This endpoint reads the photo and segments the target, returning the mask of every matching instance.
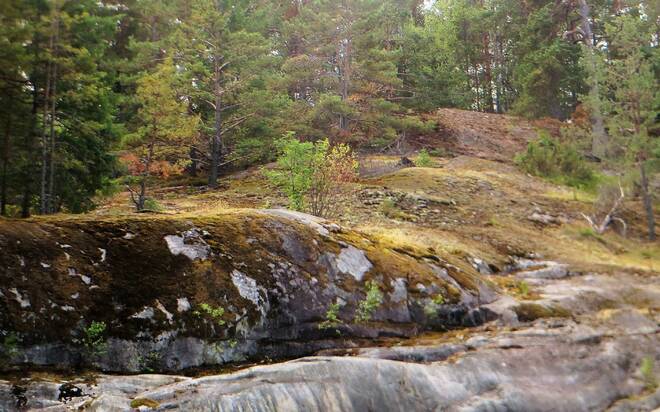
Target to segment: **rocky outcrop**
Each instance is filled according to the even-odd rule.
[[[429,250],[394,250],[372,238],[307,215],[283,211],[231,211],[212,218],[181,218],[155,217],[128,219],[86,220],[0,221],[0,342],[0,369],[34,366],[64,368],[90,366],[114,372],[172,371],[253,359],[305,356],[319,349],[355,344],[351,340],[392,336],[413,336],[425,330],[477,325],[489,319],[491,313],[479,306],[494,300],[495,294],[471,268],[459,268]],[[367,286],[378,288],[380,299],[365,305]],[[355,322],[359,310],[367,322]]]
[[[610,407],[614,410],[652,410],[660,405],[659,393],[648,387],[640,367],[643,358],[660,360],[660,348],[657,344],[658,327],[635,311],[627,311],[625,317],[611,318],[599,327],[585,326],[570,320],[540,320],[522,330],[494,334],[480,331],[461,343],[437,343],[425,346],[361,349],[351,357],[314,357],[273,365],[255,367],[231,374],[193,379],[150,375],[130,377],[100,376],[94,383],[74,382],[63,388],[70,391],[73,385],[82,395],[66,403],[57,400],[63,389],[62,382],[32,382],[21,389],[32,410],[66,411],[71,410],[102,411],[130,411],[132,406],[151,405],[146,410],[234,411],[239,410],[262,411],[301,410],[310,411],[423,411],[430,410],[473,411],[499,410],[514,411],[603,411]],[[11,384],[0,384],[0,406],[12,410]]]

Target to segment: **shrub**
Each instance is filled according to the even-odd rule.
[[[84,331],[84,335],[82,341],[83,344],[91,356],[96,357],[105,353],[107,346],[105,336],[107,326],[105,322],[101,322],[93,321]]]
[[[12,359],[20,354],[19,346],[20,340],[17,334],[13,333],[9,333],[0,340],[0,365],[8,364]]]
[[[144,203],[144,210],[155,212],[160,212],[164,210],[163,206],[162,206],[159,202],[152,198],[147,198]]]
[[[221,307],[214,307],[206,303],[202,303],[199,305],[199,309],[194,311],[193,315],[197,317],[205,317],[209,318],[215,322],[220,326],[224,326],[226,322],[222,318],[225,313],[225,309]]]
[[[372,317],[374,311],[383,303],[383,294],[375,281],[368,281],[365,287],[366,295],[364,300],[360,301],[357,311],[355,322],[368,322]]]
[[[515,159],[516,164],[524,171],[533,175],[547,178],[558,183],[580,188],[593,188],[597,182],[597,176],[584,159],[572,145],[565,144],[553,139],[545,132],[541,132],[538,140],[529,143],[526,152],[518,155]]]
[[[265,172],[269,179],[284,191],[289,200],[289,208],[300,211],[307,211],[316,216],[327,217],[335,210],[345,184],[357,180],[358,163],[350,148],[346,145],[342,144],[331,147],[327,139],[315,143],[307,142],[301,142],[294,137],[293,133],[289,133],[277,142],[277,146],[281,154],[278,158],[278,170]]]
[[[416,167],[432,167],[433,165],[433,161],[429,153],[426,149],[422,149],[419,153],[415,162]]]
[[[338,317],[338,313],[341,305],[337,302],[332,304],[331,304],[329,308],[326,313],[325,320],[319,324],[318,328],[323,330],[324,329],[336,328],[338,326],[343,323]]]
[[[645,388],[649,391],[655,390],[658,385],[654,370],[654,363],[653,358],[649,357],[645,357],[642,361],[640,368],[640,373],[644,382]]]

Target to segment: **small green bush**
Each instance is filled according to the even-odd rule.
[[[384,296],[378,285],[375,281],[368,281],[365,286],[366,296],[364,300],[360,301],[357,311],[355,321],[356,323],[369,321],[377,308],[382,304]]]
[[[426,149],[422,149],[419,153],[415,162],[416,167],[425,167],[423,168],[432,167],[433,165],[433,161],[429,153]]]
[[[547,178],[557,183],[580,188],[591,189],[595,188],[598,182],[598,177],[584,159],[572,145],[562,143],[553,139],[545,132],[541,132],[538,140],[529,143],[526,152],[515,157],[515,162],[521,169],[530,174],[541,177]]]
[[[520,281],[517,285],[517,290],[519,294],[523,297],[526,297],[529,293],[529,287],[528,283],[524,281]]]
[[[84,331],[84,335],[82,340],[83,344],[91,356],[100,356],[106,352],[107,346],[105,337],[107,326],[105,322],[92,321],[92,322]]]
[[[277,160],[278,169],[264,172],[270,181],[277,186],[287,195],[289,202],[289,208],[299,211],[306,211],[314,215],[327,218],[339,205],[340,196],[345,185],[356,180],[359,165],[355,156],[349,146],[341,144],[332,147],[327,139],[321,140],[315,143],[299,141],[292,132],[275,142],[279,153]]]
[[[153,198],[147,198],[145,201],[144,206],[144,210],[156,212],[160,212],[164,210],[163,206]]]
[[[225,309],[221,307],[214,307],[206,303],[200,303],[198,310],[193,311],[193,315],[197,317],[208,317],[222,327],[226,322],[222,318],[225,313]]]
[[[326,313],[325,320],[318,325],[319,329],[328,329],[335,328],[343,323],[338,317],[338,313],[341,305],[337,302],[330,305],[330,306]]]
[[[654,362],[653,358],[649,357],[645,357],[642,361],[640,368],[640,373],[644,382],[645,387],[648,391],[652,391],[656,389],[658,385],[657,379],[655,375],[654,366]]]

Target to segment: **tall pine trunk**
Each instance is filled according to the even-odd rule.
[[[595,43],[590,18],[590,8],[586,0],[578,0],[580,17],[582,22],[582,30],[584,34],[584,42],[587,48],[587,63],[591,72],[590,92],[589,93],[591,102],[590,106],[592,126],[592,154],[599,158],[604,158],[607,152],[608,138],[605,129],[603,117],[600,104],[600,87],[597,76],[597,71]]]
[[[6,216],[7,212],[6,208],[8,199],[7,198],[7,178],[10,147],[10,136],[12,123],[11,122],[12,118],[11,113],[9,111],[6,123],[6,128],[2,145],[2,165],[0,175],[0,215]]]
[[[211,165],[209,173],[209,178],[208,185],[212,188],[217,188],[218,184],[219,170],[221,160],[222,142],[222,106],[221,74],[221,70],[219,58],[216,57],[214,64],[214,87],[215,103],[214,134],[211,140]]]
[[[653,207],[653,201],[652,196],[649,190],[649,183],[643,161],[639,162],[641,181],[641,185],[643,200],[644,207],[646,212],[648,233],[649,240],[656,241],[655,222]]]
[[[340,91],[342,102],[348,102],[349,96],[351,77],[351,64],[352,42],[350,38],[342,39],[341,56],[340,79]],[[339,126],[342,131],[347,131],[349,127],[349,120],[346,115],[340,113]]]

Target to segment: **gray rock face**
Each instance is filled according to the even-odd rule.
[[[616,402],[617,410],[652,410],[660,405],[660,396],[643,392],[643,381],[637,372],[643,356],[660,357],[660,348],[657,344],[657,330],[646,334],[639,334],[616,321],[600,329],[581,326],[570,320],[553,327],[540,321],[528,328],[491,336],[477,334],[463,344],[439,344],[435,346],[362,349],[353,357],[312,357],[275,365],[255,367],[231,374],[196,379],[148,375],[129,377],[101,376],[95,385],[77,384],[86,396],[74,399],[65,406],[56,399],[60,382],[26,384],[26,397],[32,410],[75,410],[84,404],[88,410],[107,411],[129,411],[131,399],[144,399],[157,402],[157,410],[226,411],[273,411],[294,410],[317,411],[406,411],[439,410],[462,411],[603,411]],[[13,399],[9,383],[0,384],[0,408],[11,411]]]
[[[110,372],[135,372],[154,370],[170,372],[252,359],[299,357],[338,345],[352,345],[354,339],[415,335],[428,329],[479,325],[487,319],[480,314],[479,305],[494,300],[497,295],[473,273],[453,267],[442,268],[414,256],[389,250],[372,239],[310,215],[282,210],[235,213],[202,220],[143,220],[57,223],[19,222],[20,230],[0,227],[0,338],[11,336],[17,347],[10,350],[0,347],[0,370],[29,365],[60,368],[91,366]],[[356,323],[358,305],[366,298],[366,282],[375,282],[383,297],[367,322]],[[103,351],[84,345],[92,322],[103,323]],[[341,323],[335,328],[320,328],[332,303],[342,302],[337,315]],[[428,303],[444,293],[443,304],[433,306]]]

